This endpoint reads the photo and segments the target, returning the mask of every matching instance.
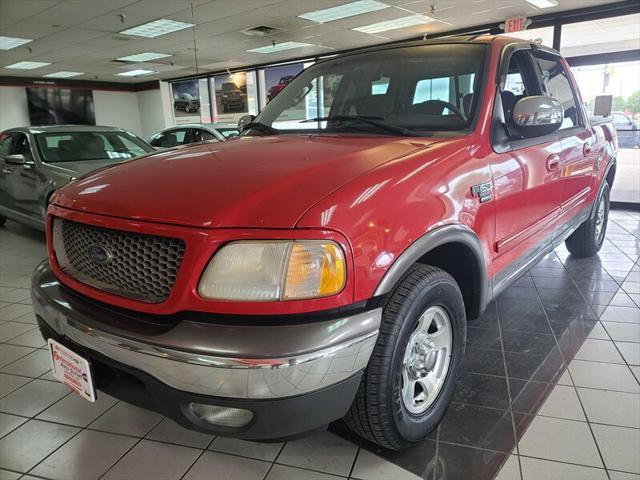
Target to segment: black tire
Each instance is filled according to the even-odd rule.
[[[380,331],[374,350],[353,403],[345,418],[346,424],[355,432],[366,439],[392,450],[405,448],[422,440],[438,426],[447,409],[455,389],[457,376],[464,354],[466,335],[466,318],[464,302],[458,285],[449,274],[438,268],[425,265],[414,265],[390,294],[384,305]],[[419,415],[414,415],[407,410],[401,397],[402,365],[405,348],[420,316],[431,306],[438,306],[444,309],[449,316],[453,335],[449,368],[437,397],[427,410]]]
[[[608,220],[610,191],[609,185],[605,183],[599,196],[594,206],[591,216],[581,224],[578,228],[565,242],[567,248],[571,254],[581,257],[589,257],[597,254],[601,248],[605,238]],[[598,234],[597,230],[598,222],[599,210],[602,205],[603,211],[602,226]]]
[[[0,226],[3,226],[6,222],[6,218],[1,216],[0,217]]]

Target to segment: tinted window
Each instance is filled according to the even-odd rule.
[[[562,124],[561,129],[571,128],[579,125],[578,111],[574,93],[566,72],[559,57],[552,54],[540,51],[536,51],[534,55],[542,71],[542,78],[547,94],[557,99],[562,105],[564,109],[564,120]]]
[[[182,145],[187,141],[185,140],[187,131],[186,129],[177,129],[164,132],[159,142],[159,146],[164,148],[168,148],[177,146]]]
[[[5,132],[0,135],[0,155],[7,155],[11,154],[12,146],[13,145],[12,136],[9,132]]]
[[[511,120],[513,109],[516,103],[527,95],[539,95],[540,93],[535,71],[533,70],[529,50],[518,50],[511,55],[506,74],[506,80],[501,93],[501,97],[505,121]]]
[[[216,139],[216,137],[210,132],[205,130],[199,129],[194,129],[193,132],[193,137],[192,142],[196,142],[205,141]]]
[[[32,155],[27,136],[23,133],[19,132],[13,133],[13,148],[11,153],[16,154],[21,154],[28,160],[32,160]]]

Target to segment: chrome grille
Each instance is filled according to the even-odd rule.
[[[53,246],[58,264],[66,274],[81,282],[96,288],[113,294],[147,303],[160,303],[168,297],[174,284],[183,256],[185,247],[184,242],[179,239],[109,229],[56,218],[53,224]]]

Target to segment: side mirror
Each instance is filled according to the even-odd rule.
[[[9,155],[5,155],[4,157],[5,161],[7,164],[16,165],[23,165],[27,163],[25,156],[22,154],[13,154]]]
[[[512,120],[521,135],[527,138],[542,136],[550,134],[558,130],[562,124],[564,117],[564,111],[562,106],[559,101],[552,97],[544,96],[531,96],[520,99],[513,108],[512,116]]]
[[[238,124],[238,129],[241,133],[244,130],[245,126],[254,121],[255,117],[255,115],[244,115],[239,119]]]

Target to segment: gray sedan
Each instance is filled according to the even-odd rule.
[[[136,157],[154,151],[153,147],[130,132],[114,127],[84,126],[73,125],[14,128],[0,133],[0,226],[7,218],[42,229],[45,225],[44,219],[49,198],[54,191],[80,175],[102,167]]]

